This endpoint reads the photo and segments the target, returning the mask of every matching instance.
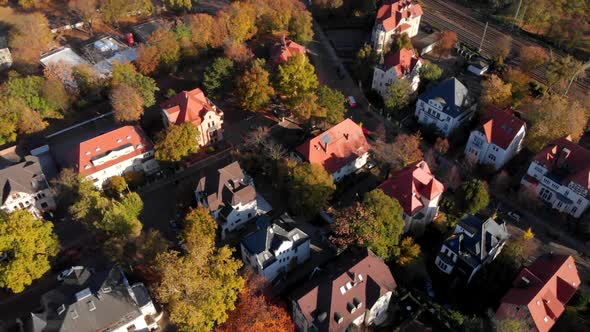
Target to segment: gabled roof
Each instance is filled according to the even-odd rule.
[[[452,117],[456,117],[460,115],[465,108],[470,106],[473,104],[473,100],[469,96],[467,88],[456,78],[452,77],[440,83],[419,96],[419,99],[426,103],[430,100],[435,100],[438,102],[443,104],[443,112]]]
[[[224,206],[230,208],[240,203],[243,204],[250,202],[256,199],[256,190],[252,184],[246,182],[246,177],[238,162],[234,162],[217,170],[206,176],[201,177],[197,185],[197,192],[205,195],[208,205],[209,211],[215,211]]]
[[[384,4],[378,9],[376,20],[376,24],[382,23],[385,31],[390,31],[396,28],[400,23],[403,18],[418,17],[423,14],[423,10],[419,4],[413,4],[411,0],[386,0]]]
[[[521,129],[526,126],[525,122],[515,115],[514,111],[510,106],[504,109],[500,109],[494,106],[490,106],[486,111],[482,118],[482,126],[478,129],[483,132],[487,139],[488,143],[492,143],[503,149],[507,149]]]
[[[408,73],[412,72],[417,63],[421,60],[415,53],[413,49],[402,49],[395,52],[389,52],[384,58],[383,66],[386,71],[392,68],[396,71],[398,77],[403,77]]]
[[[307,162],[314,164],[320,164],[331,174],[336,172],[349,163],[368,152],[369,146],[367,141],[360,126],[350,119],[345,120],[299,146],[296,150]]]
[[[78,173],[83,176],[92,174],[149,151],[153,150],[153,145],[139,126],[124,126],[82,142],[79,145],[79,154],[77,162]]]
[[[275,64],[281,64],[288,61],[292,56],[298,54],[302,54],[302,55],[306,53],[306,48],[303,46],[289,39],[284,39],[274,45],[272,49],[272,53],[271,58]]]
[[[218,112],[218,111],[214,104],[208,99],[200,88],[197,88],[190,91],[183,91],[160,104],[162,108],[166,113],[171,123],[178,124],[189,122],[198,126],[203,122],[205,114],[210,111]]]
[[[68,276],[65,281],[52,290],[44,294],[41,299],[41,305],[44,311],[32,313],[25,319],[24,326],[26,332],[65,332],[69,331],[86,332],[113,330],[124,325],[142,315],[140,308],[151,301],[143,285],[136,285],[130,286],[120,267],[115,266],[111,270],[94,273],[84,268],[79,274],[75,273]]]
[[[389,291],[393,291],[398,287],[387,265],[367,248],[355,248],[351,247],[341,254],[334,260],[319,269],[312,279],[292,293],[291,297],[300,308],[306,320],[315,324],[319,331],[341,331],[357,318],[364,314],[367,308],[372,308],[378,299]],[[355,303],[360,303],[359,308],[350,313],[351,308]],[[342,318],[341,324],[337,322],[337,318]]]
[[[385,193],[399,201],[406,214],[412,216],[422,210],[425,206],[420,198],[424,197],[430,201],[442,194],[445,188],[443,184],[436,179],[434,177],[425,161],[419,161],[408,166],[392,175],[392,176],[379,186]]]
[[[513,283],[513,287],[506,293],[496,314],[497,319],[525,319],[528,314],[531,318],[540,332],[548,332],[564,311],[567,303],[578,289],[581,283],[573,256],[563,255],[546,255],[540,257],[530,266],[522,270]]]
[[[557,140],[549,144],[535,156],[534,160],[547,168],[553,180],[563,185],[567,186],[571,181],[581,186],[586,190],[590,190],[590,151],[573,142],[569,136]],[[588,194],[581,193],[582,196],[587,196]]]
[[[10,166],[0,170],[1,205],[5,203],[11,193],[15,191],[32,194],[37,192],[47,187],[47,184],[38,158],[34,156],[27,156],[23,162]]]

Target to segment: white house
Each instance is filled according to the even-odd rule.
[[[159,166],[154,157],[154,147],[152,143],[139,126],[124,126],[80,143],[76,165],[77,170],[80,175],[89,179],[100,189],[107,179],[113,176],[120,175],[130,171],[139,171],[148,174],[152,174],[159,170]]]
[[[389,303],[393,292],[398,287],[387,265],[367,248],[355,248],[351,247],[326,265],[315,269],[312,278],[290,295],[292,301],[293,317],[297,331],[304,332],[310,332],[355,331],[364,327],[382,324],[387,319]]]
[[[201,89],[197,88],[190,91],[183,91],[174,96],[161,104],[163,118],[165,126],[172,124],[178,125],[187,122],[191,123],[198,129],[199,134],[196,138],[200,146],[221,140],[223,136],[223,112],[207,98]]]
[[[308,260],[310,256],[310,239],[308,235],[294,226],[295,222],[289,215],[283,214],[282,216],[272,221],[266,216],[262,216],[258,218],[257,222],[258,229],[254,232],[244,237],[241,241],[241,251],[242,259],[245,265],[252,267],[254,271],[270,281],[274,280],[278,276],[295,268],[300,264]]]
[[[419,70],[422,65],[422,61],[415,53],[414,49],[402,49],[395,52],[389,52],[383,59],[382,63],[375,66],[372,84],[372,89],[376,90],[382,97],[386,97],[389,94],[388,89],[397,79],[405,79],[409,81],[411,86],[412,91],[415,91],[418,87],[420,81]]]
[[[471,281],[473,277],[484,265],[489,263],[495,259],[501,251],[509,237],[509,234],[505,223],[501,221],[499,222],[491,218],[483,221],[473,215],[469,215],[462,219],[455,229],[453,234],[443,242],[441,249],[435,260],[435,264],[443,273],[450,274],[456,271],[462,273],[468,278],[467,282]]]
[[[158,321],[161,317],[156,310],[146,287],[142,283],[130,284],[122,270],[117,265],[108,271],[95,272],[80,266],[75,266],[63,272],[61,284],[41,297],[41,309],[31,313],[18,321],[22,332],[32,332],[47,331],[64,332],[68,331],[87,332],[103,331],[116,332],[141,331],[152,331],[159,328]]]
[[[307,141],[295,149],[299,157],[305,161],[314,164],[321,164],[332,176],[334,181],[338,182],[344,177],[356,171],[364,166],[367,162],[369,154],[369,146],[363,132],[362,128],[353,121],[348,118],[317,136]]]
[[[424,161],[420,161],[410,165],[399,171],[392,174],[391,177],[379,186],[384,192],[399,202],[403,209],[403,217],[406,222],[404,231],[412,230],[414,232],[421,233],[424,229],[426,225],[433,221],[438,214],[439,209],[438,204],[441,197],[445,189],[443,184],[437,180],[431,172],[428,164]]]
[[[378,10],[371,38],[374,50],[380,53],[391,43],[394,35],[403,33],[407,33],[410,38],[416,36],[418,32],[421,18],[423,11],[420,5],[415,3],[411,0],[386,0],[382,6]]]
[[[2,191],[2,199],[0,209],[6,212],[12,212],[16,210],[23,209],[27,210],[38,218],[41,217],[43,212],[55,209],[56,206],[53,192],[43,172],[39,158],[35,156],[27,156],[23,162],[12,165],[0,170],[0,184]]]
[[[500,169],[521,150],[521,146],[525,135],[526,125],[524,121],[516,116],[512,108],[501,109],[494,107],[490,107],[482,117],[481,126],[471,132],[465,148],[465,156],[478,163],[493,165],[495,169]]]
[[[578,219],[588,207],[589,203],[590,177],[590,152],[579,145],[572,142],[571,137],[567,136],[551,143],[535,156],[521,182],[524,186],[532,189],[544,203],[561,212],[567,213]]]
[[[259,195],[257,195],[253,180],[243,172],[238,162],[233,162],[201,178],[198,183],[195,192],[196,199],[199,204],[209,209],[212,215],[220,224],[222,231],[222,238],[226,233],[245,226],[247,222],[257,216],[265,213],[271,210],[271,206]]]
[[[415,114],[419,123],[425,126],[435,126],[444,136],[448,137],[459,126],[472,118],[475,112],[477,106],[475,100],[469,94],[467,89],[460,81],[455,78],[449,78],[419,96],[416,105],[416,110]]]

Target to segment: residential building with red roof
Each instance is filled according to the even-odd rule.
[[[165,125],[175,124],[178,125],[187,122],[189,122],[196,126],[199,131],[198,137],[196,138],[200,146],[221,140],[223,131],[223,112],[219,109],[208,99],[199,87],[190,91],[183,91],[174,96],[161,104],[162,112]]]
[[[419,73],[419,69],[422,64],[422,60],[418,57],[413,49],[402,49],[394,52],[392,51],[385,55],[381,64],[375,66],[372,84],[372,89],[376,90],[380,95],[384,97],[388,95],[388,89],[397,79],[405,79],[409,81],[413,92],[417,89],[420,80]]]
[[[565,310],[566,305],[579,288],[581,282],[573,256],[563,255],[549,255],[538,257],[531,266],[524,268],[513,282],[513,287],[504,296],[496,313],[496,320],[514,319],[525,322],[530,331],[548,332]]]
[[[345,176],[352,173],[366,165],[369,154],[369,145],[360,126],[350,119],[345,120],[317,136],[307,141],[295,149],[303,160],[313,164],[321,164],[332,176],[334,181],[338,182]]]
[[[271,52],[271,59],[274,65],[279,65],[286,62],[293,56],[297,54],[301,54],[302,55],[306,54],[306,48],[303,46],[289,39],[282,37],[281,41],[273,45]]]
[[[548,145],[535,156],[522,180],[521,184],[531,189],[544,202],[549,206],[561,212],[567,213],[578,219],[588,207],[590,188],[590,151],[573,142],[570,136],[568,136],[557,140]]]
[[[348,328],[376,325],[383,323],[387,317],[389,303],[393,292],[397,287],[396,281],[384,261],[366,248],[349,248],[326,265],[316,269],[311,279],[291,294],[293,316],[297,331],[304,332],[312,331],[323,332],[329,332],[344,331]]]
[[[405,231],[411,230],[417,232],[421,232],[421,230],[437,216],[439,208],[438,205],[440,198],[445,189],[443,184],[434,177],[428,165],[425,161],[420,161],[410,165],[399,171],[392,174],[393,175],[379,186],[385,193],[398,201],[403,209],[403,217],[406,222]]]
[[[483,164],[493,165],[495,169],[500,169],[521,150],[522,143],[524,139],[526,131],[526,124],[514,111],[511,107],[501,109],[494,106],[488,108],[482,118],[480,127],[471,132],[465,148],[465,155],[469,158],[478,163]]]
[[[139,126],[124,126],[82,142],[79,145],[78,156],[76,166],[77,172],[83,177],[89,178],[97,187],[101,188],[103,184],[108,178],[131,171],[140,171],[150,174],[155,172],[160,168],[157,162],[154,158],[154,145]]]
[[[391,44],[393,35],[405,33],[411,38],[417,35],[423,10],[421,6],[411,0],[386,0],[382,6],[378,10],[371,38],[374,50],[380,53],[387,45]]]

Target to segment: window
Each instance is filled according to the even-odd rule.
[[[131,135],[129,135],[125,138],[128,140],[132,139],[131,138]]]
[[[577,207],[573,207],[571,211],[571,213],[575,214],[577,211]]]
[[[495,161],[496,159],[496,158],[493,154],[489,154],[488,157],[490,160]]]
[[[41,203],[41,207],[44,209],[48,207],[48,204],[46,202],[42,202],[44,203]]]
[[[127,331],[132,331],[136,330],[136,326],[134,324],[132,325],[131,325],[127,327]]]
[[[97,152],[101,150],[101,148],[100,147],[96,147],[95,150],[96,152],[97,150]]]

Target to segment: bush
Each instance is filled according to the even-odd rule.
[[[168,98],[170,98],[176,95],[178,93],[173,89],[168,89],[166,92],[165,96]]]

